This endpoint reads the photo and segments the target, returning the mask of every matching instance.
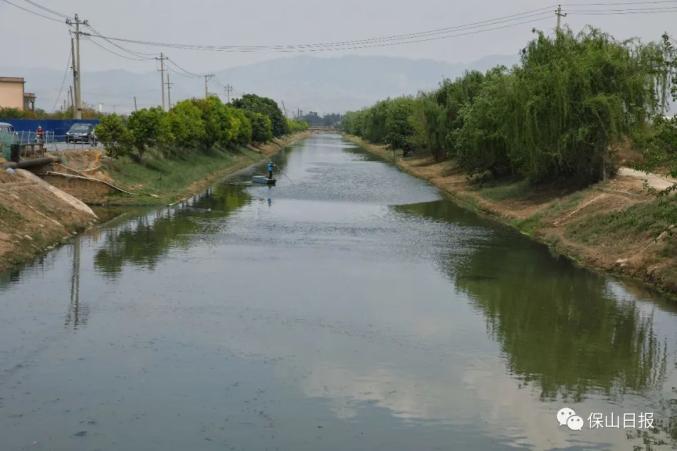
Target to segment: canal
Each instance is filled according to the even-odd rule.
[[[0,278],[0,450],[353,450],[630,449],[645,442],[670,444],[670,419],[676,415],[676,306],[639,286],[580,269],[513,231],[457,207],[429,185],[367,155],[337,135],[316,135],[279,155],[277,162],[282,172],[277,187],[247,186],[248,176],[216,186],[182,205],[129,213],[43,256],[40,260]],[[580,432],[559,425],[555,415],[562,407],[572,408],[586,423]],[[655,430],[623,427],[623,414],[653,414]],[[589,428],[588,420],[593,413],[621,417],[620,427]]]

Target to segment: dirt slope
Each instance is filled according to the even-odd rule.
[[[0,271],[27,260],[43,251],[50,246],[63,240],[91,225],[97,218],[90,208],[77,199],[43,181],[32,173],[22,170],[11,173],[1,170],[0,175]]]

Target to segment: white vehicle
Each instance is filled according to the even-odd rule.
[[[7,133],[14,134],[15,136],[15,131],[13,126],[11,124],[4,122],[0,122],[0,133]]]
[[[12,144],[16,143],[17,139],[17,134],[12,125],[4,122],[0,122],[0,154],[8,161],[10,157],[11,148],[10,148]]]

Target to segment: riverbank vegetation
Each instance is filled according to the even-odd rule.
[[[236,170],[271,154],[272,147],[280,148],[273,140],[283,144],[282,136],[299,133],[309,128],[304,122],[286,118],[274,100],[249,93],[231,104],[225,104],[215,96],[204,99],[190,99],[179,102],[166,112],[157,107],[138,110],[127,117],[113,114],[103,117],[96,130],[99,140],[103,143],[108,160],[105,165],[106,174],[116,182],[135,193],[135,198],[116,199],[116,203],[137,203],[150,204],[175,200],[193,183],[211,179],[210,175],[221,174],[227,170]],[[274,145],[266,147],[269,142]]]
[[[69,120],[73,118],[73,112],[70,108],[68,109],[50,112],[37,108],[34,110],[21,110],[17,108],[7,107],[0,107],[0,120],[5,119],[35,119],[58,120]],[[84,106],[81,111],[82,117],[84,119],[98,119],[106,115],[89,106]]]
[[[658,164],[674,159],[674,139],[675,121],[662,118],[675,77],[674,51],[669,37],[665,36],[662,43],[643,44],[636,41],[619,42],[599,30],[587,29],[576,35],[569,31],[562,31],[554,38],[541,33],[521,51],[521,64],[511,68],[497,67],[484,73],[470,72],[455,80],[445,80],[437,90],[410,97],[384,100],[369,108],[346,114],[342,125],[346,132],[408,152],[412,150],[427,152],[438,161],[453,158],[468,174],[495,177],[518,175],[536,183],[558,179],[584,185],[604,179],[614,172],[612,146],[626,135],[643,136]],[[662,140],[671,140],[673,147],[657,152]]]
[[[670,99],[677,101],[675,50],[671,38],[665,35],[661,42],[644,44],[634,40],[621,42],[598,30],[587,29],[577,34],[567,30],[550,37],[540,32],[521,52],[521,63],[511,68],[497,67],[485,72],[469,72],[455,80],[444,80],[438,89],[415,96],[383,100],[371,107],[344,115],[342,130],[377,145],[371,148],[378,153],[383,145],[409,156],[398,164],[413,174],[429,179],[472,207],[492,214],[592,266],[628,273],[677,292],[677,233],[677,196],[671,195],[675,185],[658,194],[646,189],[638,180],[612,179],[628,150],[639,156],[633,166],[667,175],[677,175],[677,118],[665,116]]]
[[[186,157],[199,152],[225,151],[252,144],[262,144],[291,132],[297,132],[307,129],[307,124],[285,118],[277,104],[271,99],[249,94],[235,101],[233,105],[225,104],[219,99],[213,96],[203,99],[190,99],[179,102],[167,112],[158,107],[142,109],[134,112],[127,117],[114,114],[103,117],[96,129],[97,136],[104,146],[108,155],[113,158],[129,157],[138,163],[142,161],[145,153],[151,149],[168,158]]]

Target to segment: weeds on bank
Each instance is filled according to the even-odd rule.
[[[659,199],[651,202],[639,204],[622,211],[591,216],[571,224],[566,229],[567,236],[586,243],[593,243],[601,241],[609,242],[626,240],[630,237],[643,236],[656,238],[665,233],[670,235],[670,242],[675,243],[677,235],[674,230],[674,225],[677,221],[677,199]]]

